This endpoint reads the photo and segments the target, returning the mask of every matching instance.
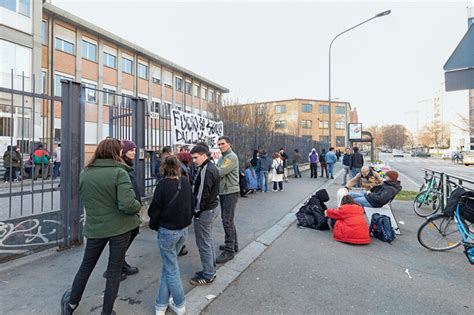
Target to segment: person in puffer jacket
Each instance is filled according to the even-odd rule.
[[[341,242],[355,244],[370,244],[371,242],[368,226],[365,217],[363,208],[355,202],[353,197],[347,195],[342,198],[341,205],[338,209],[329,209],[325,211],[325,215],[329,218],[336,220],[333,230],[333,236],[334,240]]]
[[[300,209],[296,214],[299,226],[311,228],[319,230],[328,230],[329,228],[324,212],[328,208],[325,204],[329,199],[329,195],[325,189],[321,189],[316,192]]]

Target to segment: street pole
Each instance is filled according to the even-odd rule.
[[[333,42],[340,36],[345,33],[362,25],[376,18],[388,15],[391,13],[391,9],[386,11],[382,12],[354,26],[349,28],[338,34],[334,37],[330,43],[329,48],[329,86],[328,84],[329,90],[329,100],[328,98],[329,106],[329,116],[328,127],[329,131],[328,134],[329,138],[328,142],[330,147],[332,143],[332,123],[331,118],[332,120],[331,95],[331,51]]]

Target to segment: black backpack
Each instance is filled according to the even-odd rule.
[[[390,218],[388,216],[379,214],[380,213],[373,213],[370,224],[369,231],[373,236],[385,242],[391,243],[395,238],[395,233],[392,227]]]
[[[276,174],[284,174],[284,168],[282,164],[280,162],[276,168]]]

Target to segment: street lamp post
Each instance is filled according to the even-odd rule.
[[[328,125],[329,133],[328,131],[329,139],[329,144],[331,147],[332,137],[332,116],[331,111],[332,113],[331,102],[331,50],[333,42],[340,36],[345,33],[366,23],[376,18],[388,15],[391,13],[391,9],[386,11],[382,12],[354,26],[349,28],[338,34],[334,37],[330,43],[329,48],[329,101],[329,118]]]

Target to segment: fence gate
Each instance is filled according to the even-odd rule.
[[[56,154],[60,139],[60,115],[59,110],[62,105],[62,98],[49,96],[37,91],[41,90],[35,87],[35,77],[30,78],[16,75],[11,71],[11,88],[0,88],[0,153],[4,157],[0,162],[2,179],[0,183],[0,263],[41,250],[57,246],[64,242],[64,228],[63,221],[65,212],[60,203],[60,181],[58,177],[59,166]],[[34,151],[39,158],[33,158]]]

